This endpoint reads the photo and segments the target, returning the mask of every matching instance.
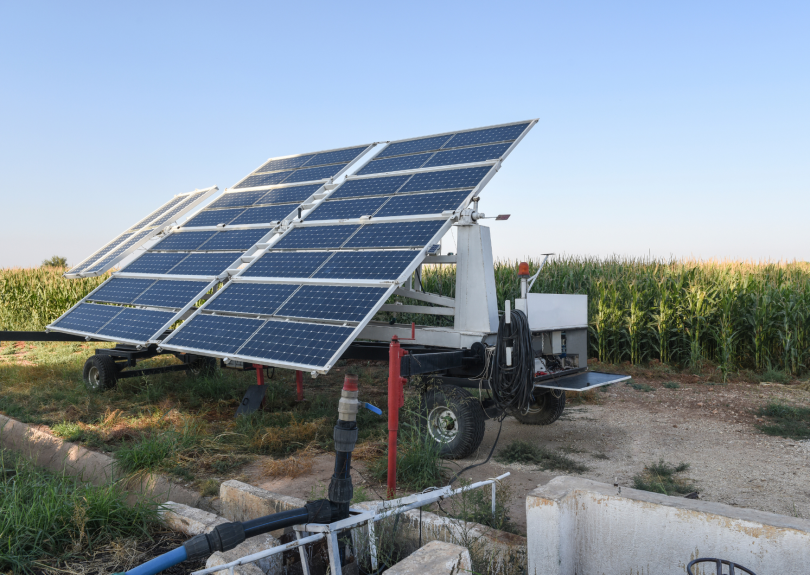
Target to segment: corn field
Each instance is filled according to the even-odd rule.
[[[576,293],[589,295],[589,323],[591,356],[612,364],[627,361],[638,364],[654,359],[670,364],[695,367],[708,360],[718,365],[725,373],[739,369],[778,369],[794,374],[804,373],[810,360],[810,263],[773,263],[672,261],[665,262],[646,259],[559,257],[548,262],[530,291],[537,293]],[[62,268],[0,269],[0,330],[41,330],[108,277],[73,280],[62,278]],[[513,300],[520,295],[516,261],[499,261],[494,265],[499,309],[503,309],[505,299]],[[423,266],[423,290],[453,297],[455,289],[454,266]],[[432,325],[452,325],[453,317],[397,313],[396,321]],[[390,319],[392,313],[379,313],[377,319]],[[533,275],[540,261],[529,261]],[[416,301],[394,298],[406,303],[426,305]]]
[[[585,294],[589,296],[589,340],[592,356],[604,362],[640,364],[655,359],[664,363],[695,367],[708,360],[718,365],[724,373],[739,369],[776,369],[798,374],[806,370],[810,356],[810,263],[772,263],[675,261],[665,262],[647,259],[559,257],[548,262],[530,291],[539,293]],[[503,309],[505,300],[519,298],[518,261],[500,261],[494,266],[499,309]],[[454,297],[454,270],[452,266],[425,266],[422,280],[425,291]],[[452,325],[452,317],[398,314],[397,321]],[[540,261],[529,261],[532,275],[538,268]]]
[[[107,275],[92,278],[68,279],[61,276],[66,269],[48,266],[38,268],[25,269],[21,268],[4,269],[0,270],[0,330],[41,330],[108,278]]]

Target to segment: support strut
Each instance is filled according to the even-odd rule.
[[[404,386],[408,379],[401,377],[401,360],[408,352],[401,348],[398,337],[393,335],[389,350],[388,404],[388,429],[389,433],[388,448],[387,497],[394,498],[396,494],[397,448],[397,440],[399,424],[399,409],[404,406]]]

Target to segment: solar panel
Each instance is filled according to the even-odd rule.
[[[233,208],[231,209],[207,209],[200,212],[195,216],[191,218],[183,224],[183,227],[193,227],[216,226],[220,224],[228,224],[243,212],[245,208]]]
[[[372,215],[389,199],[385,197],[374,197],[376,198],[355,199],[339,201],[331,201],[325,202],[316,208],[311,214],[307,216],[307,221],[318,220],[332,220],[339,219],[358,218],[364,215]]]
[[[122,308],[116,306],[87,303],[82,303],[54,322],[53,327],[87,333],[95,333],[118,314]]]
[[[453,133],[440,136],[437,136],[406,141],[391,144],[375,157],[381,158],[400,155],[431,151],[440,149],[445,143],[453,137]]]
[[[216,232],[214,237],[200,247],[204,250],[218,250],[245,251],[252,246],[271,231],[269,228],[260,228],[259,229],[233,230]]]
[[[452,189],[457,188],[475,188],[492,169],[488,165],[470,168],[442,170],[415,174],[410,179],[397,193],[404,193]]]
[[[105,272],[161,231],[162,227],[174,221],[197,206],[201,202],[218,190],[215,186],[206,189],[176,196],[141,220],[68,271],[65,276],[70,278],[99,275]]]
[[[195,232],[188,232],[174,233],[169,235],[150,248],[157,251],[169,251],[194,250],[200,247],[217,234],[217,232],[211,231],[197,231]]]
[[[267,252],[241,274],[247,277],[277,277],[288,278],[300,277],[305,278],[310,277],[321,264],[328,259],[333,252]]]
[[[308,155],[303,155],[294,157],[271,160],[257,170],[256,173],[270,172],[301,167],[314,157],[313,153]]]
[[[249,314],[272,315],[289,297],[300,286],[296,285],[276,284],[241,283],[231,283],[223,288],[222,292],[206,306],[206,310]]]
[[[140,341],[146,341],[152,336],[164,325],[174,317],[175,312],[169,312],[132,308],[117,308],[120,312],[116,317],[94,333],[108,337]]]
[[[121,270],[121,271],[129,273],[160,274],[165,274],[188,256],[188,253],[155,253],[147,252],[139,257]]]
[[[359,251],[337,252],[311,277],[329,279],[368,279],[391,280],[398,278],[415,258],[415,251],[405,251],[387,250],[385,251]]]
[[[182,329],[175,330],[167,340],[172,342],[173,346],[179,346],[221,354],[233,354],[264,322],[260,320],[229,316],[216,316],[200,314],[191,318],[182,324]]]
[[[144,292],[131,302],[137,305],[176,308],[181,308],[187,304],[208,284],[206,282],[192,281],[158,280]]]
[[[231,222],[231,226],[273,222],[282,220],[294,212],[299,205],[297,202],[290,204],[286,204],[257,207],[247,209],[238,217]]]
[[[285,171],[283,172],[278,172],[267,174],[253,175],[248,177],[234,187],[235,189],[244,188],[264,186],[279,184],[288,176],[294,172],[290,171]]]
[[[517,139],[529,126],[530,122],[512,125],[457,133],[442,147],[449,148],[482,144],[493,142],[510,141]]]
[[[319,189],[322,187],[319,183],[313,185],[293,186],[266,190],[264,194],[255,204],[271,204],[295,202],[300,203],[307,199]]]
[[[437,152],[423,167],[430,167],[478,162],[488,160],[499,159],[511,145],[511,143],[499,144],[466,148]]]
[[[301,169],[294,172],[282,181],[285,183],[293,183],[319,180],[329,178],[335,175],[348,164],[335,164],[333,165]]]
[[[352,333],[355,328],[302,322],[268,320],[239,351],[240,356],[252,357],[274,362],[281,362],[304,366],[324,366]],[[176,341],[171,341],[172,345],[177,345]]]
[[[449,192],[405,195],[394,197],[378,212],[374,214],[375,218],[426,214],[441,214],[444,210],[457,210],[472,190],[462,190]]]
[[[349,248],[409,247],[424,247],[428,243],[444,224],[446,220],[430,220],[432,221],[402,222],[371,224],[362,226],[361,230],[346,243],[344,247]]]
[[[210,209],[216,208],[235,207],[237,206],[244,207],[250,206],[254,204],[268,192],[265,190],[255,190],[257,191],[237,192],[229,192],[224,194],[209,206]]]
[[[387,292],[387,288],[335,286],[327,285],[304,285],[276,313],[276,315],[290,317],[326,320],[359,322],[365,317],[383,295]]]
[[[274,245],[274,249],[325,249],[341,247],[348,237],[356,231],[359,226],[347,225],[326,225],[322,226],[315,226],[294,229],[290,232]]]
[[[357,147],[318,153],[313,159],[306,163],[306,167],[310,167],[336,163],[347,163],[355,159],[369,147],[367,146],[361,146]]]
[[[377,160],[373,160],[358,172],[358,175],[362,175],[387,172],[392,172],[420,168],[432,157],[433,153],[426,153],[422,154],[410,155]]]
[[[347,198],[380,195],[391,195],[401,188],[404,183],[413,176],[403,175],[393,176],[373,178],[353,179],[347,181],[338,188],[330,197],[330,199]]]
[[[211,276],[217,276],[223,272],[239,258],[241,254],[237,253],[191,253],[183,260],[167,272],[162,272],[174,275],[188,275]]]
[[[126,304],[131,303],[156,281],[149,279],[121,278],[116,278],[114,277],[98,288],[87,297],[91,301]]]

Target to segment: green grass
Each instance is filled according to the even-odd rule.
[[[663,387],[669,389],[679,389],[681,385],[677,382],[673,381],[669,381],[664,383],[663,382]]]
[[[759,377],[760,382],[768,382],[775,383],[786,384],[790,383],[790,377],[785,371],[770,369],[766,369]]]
[[[657,463],[652,464],[645,467],[642,473],[636,475],[633,479],[635,489],[661,493],[665,495],[681,495],[690,493],[696,490],[695,486],[677,475],[688,470],[690,466],[686,463],[681,463],[674,465],[667,463],[662,459]]]
[[[34,467],[29,463],[0,449],[0,468],[13,469],[15,473],[0,475],[0,570],[17,573],[41,572],[44,562],[51,564],[75,555],[88,553],[121,538],[148,538],[159,523],[156,507],[140,500],[130,507],[125,503],[126,495],[115,485],[97,487],[62,474],[49,473]]]
[[[758,410],[758,415],[768,418],[767,422],[757,425],[758,429],[767,435],[780,436],[797,440],[810,439],[810,407],[791,406],[778,402],[772,402]]]
[[[587,466],[579,463],[566,455],[549,450],[535,445],[523,440],[514,440],[495,455],[495,460],[502,463],[519,463],[537,465],[546,470],[556,470],[577,473],[581,473],[588,470]]]

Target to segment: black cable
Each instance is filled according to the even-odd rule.
[[[500,419],[499,429],[492,447],[488,456],[483,462],[476,464],[471,465],[463,469],[457,473],[455,475],[449,482],[448,485],[452,485],[453,482],[457,480],[460,475],[469,470],[474,468],[485,464],[489,461],[493,454],[498,442],[502,427],[504,416],[502,415]]]
[[[534,356],[531,333],[527,317],[522,310],[512,310],[510,316],[510,324],[505,324],[504,315],[500,317],[496,346],[493,362],[490,386],[492,399],[498,409],[503,413],[517,410],[525,412],[533,401],[534,375]],[[507,365],[506,347],[511,347],[511,365]]]

